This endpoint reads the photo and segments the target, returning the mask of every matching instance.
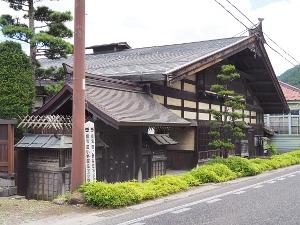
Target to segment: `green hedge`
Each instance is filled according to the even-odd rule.
[[[169,195],[170,194],[189,189],[189,188],[206,183],[215,183],[222,182],[245,176],[252,176],[263,172],[263,171],[275,169],[292,165],[300,164],[300,150],[273,156],[268,159],[262,159],[258,158],[252,159],[247,159],[239,157],[230,157],[226,159],[218,158],[211,160],[208,164],[194,168],[194,169],[182,175],[165,175],[152,178],[143,183],[133,181],[127,182],[109,184],[102,182],[95,182],[82,185],[78,190],[84,194],[87,204],[103,208],[115,208],[139,203],[143,201]]]

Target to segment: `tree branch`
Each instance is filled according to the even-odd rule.
[[[36,29],[38,29],[48,27],[48,25],[42,25],[44,26],[39,26],[33,27]]]
[[[14,40],[15,40],[24,42],[29,44],[30,42],[22,39],[11,37],[7,37]]]

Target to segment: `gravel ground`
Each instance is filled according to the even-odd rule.
[[[45,201],[41,201],[21,199],[16,199],[0,198],[0,225],[12,225],[25,223],[55,216],[54,217],[65,215],[69,215],[90,213],[95,211],[95,209],[90,208],[82,206],[57,205],[53,203]]]

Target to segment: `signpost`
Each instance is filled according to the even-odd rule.
[[[89,121],[85,123],[85,135],[86,155],[86,182],[91,182],[96,181],[96,171],[95,152],[95,138],[94,123]]]

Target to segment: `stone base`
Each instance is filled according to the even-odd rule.
[[[12,196],[17,194],[17,187],[15,186],[13,187],[3,187],[5,188],[1,187],[3,188],[0,187],[0,197],[7,197]]]
[[[15,186],[15,180],[12,178],[0,178],[0,187],[11,187]]]
[[[10,197],[8,196],[16,195],[17,193],[17,187],[15,185],[15,180],[12,178],[0,178],[0,197]]]

